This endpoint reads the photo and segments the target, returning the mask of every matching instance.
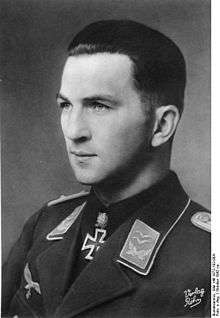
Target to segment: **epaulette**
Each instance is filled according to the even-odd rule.
[[[196,213],[192,216],[191,221],[195,226],[208,232],[211,232],[211,214],[209,212],[201,211]]]
[[[48,202],[47,205],[49,207],[56,204],[67,201],[69,200],[78,198],[83,197],[88,195],[90,193],[87,191],[82,191],[78,193],[65,196],[66,195],[62,195],[58,198],[54,200]]]

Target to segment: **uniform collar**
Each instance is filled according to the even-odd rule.
[[[127,210],[128,212],[131,210],[139,208],[144,205],[150,202],[157,194],[159,192],[166,188],[168,184],[175,184],[177,179],[176,173],[170,170],[169,170],[167,174],[159,181],[148,188],[134,195],[127,198],[108,205],[104,205],[99,199],[96,194],[93,188],[91,188],[89,201],[90,200],[104,209],[108,209],[108,210],[113,212],[113,213],[119,210]]]
[[[169,171],[165,177],[157,183],[135,195],[107,206],[102,203],[97,196],[93,188],[91,189],[87,204],[87,207],[84,211],[82,218],[82,225],[87,224],[95,224],[96,219],[98,211],[103,212],[107,212],[109,219],[109,223],[108,230],[111,234],[118,227],[127,219],[139,210],[150,203],[155,198],[161,193],[166,192],[169,188],[173,188],[172,191],[176,188],[177,181],[178,179],[176,175],[173,171]]]

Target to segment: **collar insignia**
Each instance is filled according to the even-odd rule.
[[[191,221],[195,226],[200,228],[208,232],[211,232],[211,214],[207,212],[205,212],[201,211],[203,212],[198,212],[193,215],[191,219]]]
[[[85,201],[83,204],[75,208],[73,212],[66,218],[54,229],[46,236],[47,240],[59,240],[63,239],[63,234],[65,234],[75,221],[84,207],[86,203]]]
[[[147,266],[149,263],[153,251],[160,235],[160,233],[156,231],[147,225],[143,222],[137,219],[134,223],[130,231],[123,247],[120,254],[120,259],[116,261],[128,267],[141,274],[146,275]]]
[[[38,294],[42,294],[41,293],[40,287],[38,283],[33,281],[32,279],[32,275],[30,271],[28,263],[27,263],[24,269],[24,277],[27,283],[27,285],[25,287],[26,291],[27,289],[26,295],[26,299],[30,299],[29,298],[31,295],[31,291],[32,287]]]

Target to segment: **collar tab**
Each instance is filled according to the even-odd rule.
[[[160,233],[155,230],[143,222],[138,219],[136,219],[130,231],[123,247],[120,254],[120,259],[117,261],[139,273],[145,275],[145,273],[152,255],[154,249],[157,243]]]
[[[176,225],[183,215],[189,206],[191,201],[189,198],[183,209],[179,215],[175,220],[164,233],[160,233],[143,222],[138,219],[136,219],[130,231],[123,247],[120,253],[120,257],[116,261],[140,274],[146,276],[150,271],[153,265],[158,252],[163,243],[172,230]]]
[[[68,216],[57,226],[48,234],[47,233],[46,239],[50,241],[53,240],[59,240],[63,239],[63,236],[68,230],[76,220],[80,213],[84,207],[86,203],[85,201],[84,203],[74,209],[74,211]]]

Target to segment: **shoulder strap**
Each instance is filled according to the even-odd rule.
[[[76,194],[66,195],[68,196],[62,195],[58,198],[54,200],[48,202],[47,205],[49,207],[57,204],[63,202],[74,199],[86,196],[90,193],[87,191],[82,191]]]
[[[203,211],[199,211],[192,216],[191,221],[195,226],[208,232],[211,232],[211,214],[208,212]]]

